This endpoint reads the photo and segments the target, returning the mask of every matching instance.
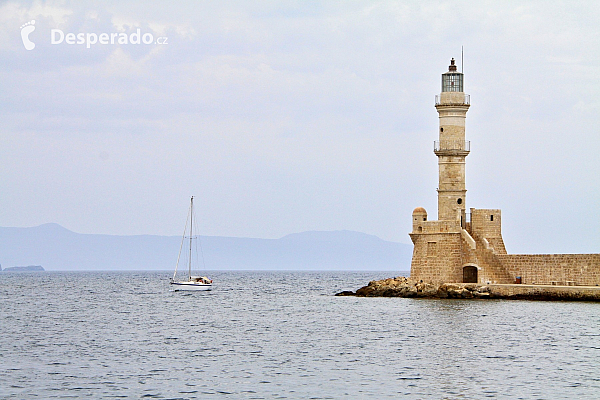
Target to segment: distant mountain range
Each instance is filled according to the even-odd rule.
[[[279,239],[268,239],[204,236],[200,238],[206,269],[211,270],[346,270],[409,271],[412,252],[412,245],[382,240],[376,236],[350,231],[311,231],[288,235]],[[37,227],[24,228],[0,227],[0,264],[4,267],[19,265],[42,265],[45,270],[170,270],[174,268],[182,237],[146,235],[124,236],[74,233],[57,224],[45,224]]]

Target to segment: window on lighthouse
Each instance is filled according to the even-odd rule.
[[[459,73],[447,73],[442,75],[442,92],[463,92],[463,74]]]

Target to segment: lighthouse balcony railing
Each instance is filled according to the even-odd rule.
[[[445,151],[453,151],[470,152],[470,141],[462,140],[443,140],[439,141],[434,141],[434,152]]]
[[[450,97],[446,99],[445,98],[444,105],[470,105],[470,95],[468,94],[463,94],[462,96],[457,93],[452,93],[452,95],[447,97]],[[435,104],[436,106],[441,105],[441,95],[435,95]]]

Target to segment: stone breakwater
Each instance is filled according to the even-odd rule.
[[[453,283],[445,283],[437,285],[403,277],[397,277],[376,281],[372,281],[367,285],[353,292],[349,291],[340,292],[335,296],[382,297],[435,298],[444,299],[450,298],[465,299],[499,299],[544,300],[559,300],[600,301],[600,287],[593,286],[562,286],[513,284],[515,285],[497,284]]]

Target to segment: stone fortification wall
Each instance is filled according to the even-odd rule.
[[[600,254],[547,254],[525,255],[501,255],[496,255],[499,261],[506,271],[514,277],[520,276],[523,284],[548,284],[593,286],[600,285]]]
[[[482,242],[485,242],[485,246],[491,246],[497,254],[507,254],[502,237],[501,228],[501,210],[497,209],[478,209],[470,208],[471,214],[470,233],[477,238],[481,238]]]
[[[421,230],[417,232],[412,232],[415,233],[433,234],[442,233],[460,233],[461,229],[454,221],[442,221],[435,220],[431,221],[424,221],[418,225],[421,227]]]
[[[462,281],[462,242],[461,233],[438,233],[436,234],[411,234],[414,245],[411,267],[411,276],[424,280],[426,282],[457,282]]]

